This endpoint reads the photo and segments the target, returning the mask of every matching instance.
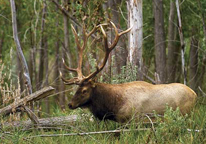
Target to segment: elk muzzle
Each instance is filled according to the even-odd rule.
[[[69,101],[68,106],[70,109],[76,109],[76,107],[70,102]]]

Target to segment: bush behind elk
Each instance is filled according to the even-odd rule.
[[[118,42],[120,36],[130,31],[130,28],[123,32],[119,33],[115,25],[111,21],[111,24],[115,31],[115,38],[111,45],[108,44],[107,37],[102,25],[95,26],[91,32],[87,33],[84,27],[83,30],[83,44],[81,47],[79,38],[73,26],[72,25],[72,30],[75,36],[75,41],[77,45],[78,53],[78,67],[75,69],[68,67],[63,60],[64,65],[69,71],[77,73],[77,77],[67,80],[63,78],[61,72],[60,73],[61,78],[67,85],[75,84],[80,86],[71,100],[68,105],[70,109],[75,109],[79,107],[84,107],[88,108],[93,113],[95,117],[99,118],[100,120],[104,119],[108,119],[113,120],[119,122],[126,122],[134,116],[138,116],[143,114],[152,113],[155,111],[159,114],[164,114],[167,105],[175,110],[178,106],[182,114],[189,113],[194,106],[197,95],[193,90],[188,87],[184,85],[179,83],[165,84],[154,85],[143,81],[136,81],[127,83],[119,84],[112,84],[98,83],[94,82],[93,78],[103,69],[106,63],[110,53],[115,47]],[[99,26],[104,37],[105,56],[101,65],[96,67],[96,71],[95,71],[87,76],[84,76],[81,69],[82,68],[83,52],[86,46],[87,39],[99,28]]]

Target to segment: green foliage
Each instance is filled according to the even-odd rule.
[[[188,133],[187,130],[187,125],[186,120],[187,122],[188,115],[182,116],[180,113],[179,108],[178,108],[174,111],[173,112],[172,108],[167,107],[167,109],[165,113],[163,119],[163,123],[161,118],[157,117],[157,121],[158,125],[156,128],[156,130],[155,134],[156,138],[159,143],[166,143],[171,142],[174,138],[175,137],[180,137],[180,140],[181,140],[182,137]],[[180,142],[182,141],[178,141]]]

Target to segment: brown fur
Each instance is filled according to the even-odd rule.
[[[119,122],[124,122],[129,120],[135,115],[146,113],[151,113],[155,110],[159,114],[163,114],[167,105],[175,109],[179,107],[183,115],[190,112],[192,107],[194,106],[197,95],[196,96],[195,92],[188,87],[182,84],[177,83],[156,85],[150,84],[146,82],[140,81],[133,82],[120,84],[114,84],[94,83],[92,80],[86,83],[81,85],[78,89],[75,95],[69,104],[70,108],[74,109],[78,107],[86,107],[90,109],[94,116],[100,119],[108,119],[113,120]]]

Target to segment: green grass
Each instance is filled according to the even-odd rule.
[[[80,144],[84,143],[88,144],[105,143],[113,144],[126,143],[130,144],[133,143],[179,143],[187,143],[185,144],[193,143],[195,144],[206,143],[206,133],[205,129],[206,125],[206,113],[205,115],[206,106],[203,100],[198,100],[202,102],[198,102],[198,103],[190,115],[182,116],[179,112],[179,110],[173,111],[169,108],[167,110],[163,118],[157,117],[156,122],[158,123],[154,124],[155,131],[151,128],[151,124],[144,124],[133,121],[128,124],[121,124],[111,121],[99,121],[94,118],[93,117],[88,110],[84,110],[78,109],[73,111],[63,112],[57,110],[56,113],[53,113],[52,116],[56,116],[73,114],[77,114],[82,118],[74,123],[70,125],[61,127],[61,130],[49,129],[51,130],[32,130],[26,131],[21,128],[17,129],[13,128],[8,130],[2,128],[2,132],[0,135],[0,143],[4,143],[23,144],[33,143],[37,144],[41,143],[42,144],[62,144],[66,143],[73,144]],[[61,134],[78,133],[93,132],[115,130],[117,129],[130,129],[130,132],[110,133],[101,134],[97,134],[69,136],[47,137],[41,137],[36,135],[46,135]],[[137,131],[141,128],[148,129],[144,131]],[[33,138],[28,138],[32,136],[37,136]],[[193,130],[201,130],[198,132]],[[187,130],[190,128],[191,132]],[[9,132],[11,133],[5,133],[5,131]]]

